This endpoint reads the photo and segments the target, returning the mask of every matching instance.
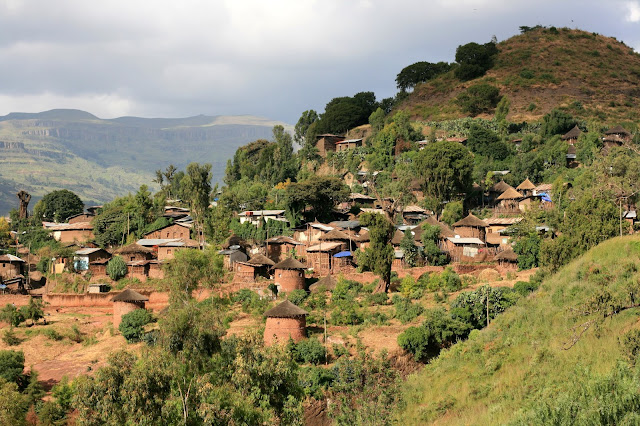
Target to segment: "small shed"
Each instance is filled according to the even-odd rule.
[[[136,262],[140,261],[149,260],[153,258],[154,250],[150,248],[144,247],[135,243],[122,247],[114,251],[114,254],[121,256],[127,263],[132,262]]]
[[[291,257],[274,265],[274,280],[279,292],[289,292],[298,289],[305,289],[305,272],[306,266],[295,259]]]
[[[566,141],[567,143],[571,145],[575,145],[577,142],[579,137],[582,132],[578,127],[576,124],[569,132],[568,132],[561,137],[561,139]]]
[[[518,265],[517,266],[518,255],[513,251],[514,250],[510,248],[501,252],[495,256],[495,260],[498,261],[499,265],[506,268],[511,269],[517,269]]]
[[[269,269],[275,265],[275,262],[263,255],[257,254],[244,263],[239,261],[235,263],[235,275],[234,280],[244,282],[252,282],[261,276],[269,279]]]
[[[101,248],[83,248],[75,251],[74,262],[74,269],[77,271],[84,271],[90,269],[90,263],[105,260],[109,260],[111,257],[111,253]]]
[[[500,202],[499,211],[504,213],[512,211],[516,211],[519,212],[519,202],[524,196],[516,190],[512,188],[509,188],[496,199]]]
[[[0,255],[0,280],[6,280],[14,278],[22,274],[25,263],[25,261],[20,258],[10,254],[6,254],[4,255]]]
[[[533,192],[536,187],[527,177],[521,184],[516,187],[516,191],[522,192],[521,193],[525,196],[532,196]]]
[[[145,309],[145,304],[149,299],[149,298],[131,289],[127,289],[122,292],[111,299],[113,303],[113,323],[115,328],[118,328],[121,322],[122,316],[137,309]]]
[[[264,334],[264,345],[282,344],[286,344],[291,338],[294,342],[298,342],[306,337],[306,320],[307,312],[287,300],[286,300],[275,307],[265,312],[265,316],[267,319]]]
[[[267,239],[265,242],[267,250],[267,256],[276,262],[279,262],[294,254],[299,255],[304,255],[306,250],[304,244],[288,236],[278,236]]]

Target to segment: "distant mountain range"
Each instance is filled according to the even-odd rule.
[[[227,160],[232,157],[238,147],[257,139],[271,139],[273,126],[279,124],[292,131],[293,125],[252,116],[198,116],[183,118],[155,118],[123,117],[112,119],[101,119],[85,111],[65,109],[56,109],[39,113],[11,113],[0,118],[0,216],[17,206],[16,192],[23,189],[33,195],[30,209],[45,193],[58,189],[68,189],[77,193],[86,204],[102,203],[137,190],[142,183],[153,187],[154,171],[172,164],[182,170],[189,162],[212,163],[214,181],[222,181]]]

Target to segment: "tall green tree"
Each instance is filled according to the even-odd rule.
[[[358,260],[362,262],[362,266],[371,270],[380,277],[379,283],[374,292],[388,292],[391,278],[391,268],[394,256],[394,250],[390,242],[393,237],[395,228],[385,215],[374,213],[364,213],[360,219],[361,225],[369,228],[370,244],[365,250],[364,253]]]
[[[290,213],[290,216],[297,218],[303,211],[306,206],[312,207],[314,216],[319,220],[327,220],[332,216],[333,208],[339,203],[347,200],[350,192],[349,189],[342,180],[334,177],[318,176],[314,176],[304,181],[290,184],[286,189],[285,196],[285,202]]]
[[[437,76],[447,72],[451,69],[451,65],[445,62],[432,63],[421,61],[403,68],[396,78],[397,88],[402,91],[406,91],[408,89],[413,89],[417,84],[425,82]]]
[[[34,207],[34,215],[38,220],[47,221],[63,222],[72,216],[84,212],[84,204],[76,194],[68,190],[64,189],[50,192],[43,197]]]
[[[212,191],[211,182],[212,176],[211,172],[212,164],[205,164],[191,163],[187,166],[186,175],[182,182],[185,195],[190,207],[191,213],[194,219],[195,228],[201,248],[204,246],[204,224],[210,203],[211,189]]]
[[[427,196],[436,202],[438,211],[443,202],[451,200],[470,189],[472,183],[473,155],[463,146],[457,142],[439,141],[428,145],[418,153],[415,163],[416,167],[416,175],[421,178]]]
[[[302,159],[313,160],[318,151],[315,147],[315,134],[308,133],[311,126],[316,127],[314,124],[320,119],[316,111],[312,110],[305,110],[302,114],[295,126],[294,131],[294,141],[301,146],[299,153]]]
[[[487,43],[483,45],[473,42],[459,46],[456,50],[455,60],[460,65],[454,71],[455,76],[461,80],[466,81],[479,77],[485,74],[487,70],[493,67],[494,59],[498,52],[496,44],[492,42]]]

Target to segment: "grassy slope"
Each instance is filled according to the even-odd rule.
[[[454,78],[452,72],[417,87],[400,108],[409,110],[416,118],[427,120],[451,119],[465,116],[455,104],[455,98],[470,85],[480,82],[487,82],[500,88],[501,94],[508,96],[511,102],[510,120],[515,122],[538,119],[555,107],[567,107],[573,115],[583,118],[596,118],[601,121],[629,122],[638,120],[640,71],[640,55],[615,39],[578,30],[560,29],[557,34],[543,30],[533,31],[510,38],[498,44],[499,52],[494,67],[484,77],[464,83]],[[532,103],[536,108],[528,110]]]
[[[573,308],[578,308],[604,285],[615,297],[626,298],[625,284],[632,282],[638,283],[638,271],[623,279],[624,272],[632,262],[640,269],[640,237],[634,236],[613,239],[603,243],[544,281],[540,289],[498,317],[487,329],[474,332],[467,341],[459,343],[442,353],[440,357],[408,380],[406,387],[407,408],[400,414],[404,423],[423,424],[428,421],[443,424],[502,424],[517,419],[543,399],[552,400],[565,393],[578,382],[583,383],[590,376],[608,374],[621,358],[619,339],[629,328],[638,327],[639,308],[626,310],[605,321],[600,328],[588,330],[575,346],[568,350],[562,348],[573,336],[571,329],[589,318],[574,316]],[[595,267],[606,271],[611,275],[588,273]]]

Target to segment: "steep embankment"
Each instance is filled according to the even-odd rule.
[[[500,89],[501,94],[509,97],[511,104],[509,119],[515,122],[538,119],[555,107],[565,107],[574,115],[581,118],[596,118],[600,121],[612,120],[616,122],[635,121],[639,120],[640,92],[640,54],[616,39],[588,32],[563,28],[558,30],[540,29],[512,37],[498,44],[499,53],[495,59],[495,65],[485,76],[468,82],[461,82],[450,72],[431,81],[417,86],[412,94],[401,104],[400,109],[408,109],[417,119],[428,120],[451,119],[465,116],[455,102],[456,97],[471,85],[482,82],[494,85]]]
[[[407,407],[400,415],[407,423],[422,424],[433,422],[440,424],[502,424],[506,423],[543,424],[573,420],[579,424],[619,423],[627,411],[626,420],[639,420],[629,413],[640,406],[640,381],[627,366],[624,347],[619,341],[630,330],[640,328],[638,321],[640,308],[623,308],[640,302],[640,236],[611,239],[603,243],[544,281],[541,288],[495,319],[487,329],[473,332],[468,340],[454,345],[406,383]]]
[[[51,190],[64,188],[74,191],[87,203],[103,202],[136,190],[142,184],[150,185],[156,169],[165,169],[170,163],[182,170],[189,162],[212,163],[214,181],[221,180],[227,159],[231,158],[239,146],[260,138],[271,139],[273,125],[280,123],[252,116],[201,116],[173,119],[152,119],[129,117],[104,120],[83,111],[73,110],[54,110],[36,114],[14,113],[0,118],[0,216],[18,204],[14,192],[23,189],[35,196],[34,201]],[[289,131],[292,126],[284,125]]]

